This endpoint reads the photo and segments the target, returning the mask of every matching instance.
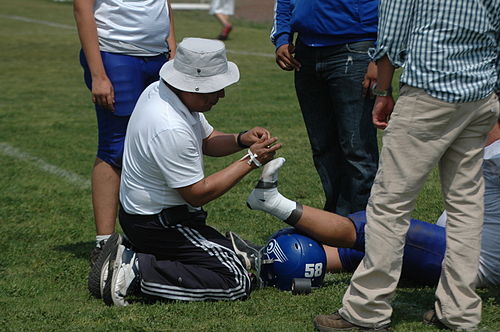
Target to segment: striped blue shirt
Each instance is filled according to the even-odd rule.
[[[377,47],[372,55],[373,59],[377,60],[387,55],[392,64],[397,67],[403,66],[404,70],[400,82],[422,89],[435,98],[451,103],[477,101],[495,92],[500,93],[500,61],[498,55],[500,51],[500,0],[381,0],[379,8],[379,29]]]

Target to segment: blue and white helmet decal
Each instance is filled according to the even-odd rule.
[[[267,255],[268,259],[272,259],[273,261],[283,263],[287,261],[288,259],[287,257],[281,248],[277,240],[275,239],[271,239],[268,243],[265,250],[265,254]]]

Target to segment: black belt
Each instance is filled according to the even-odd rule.
[[[159,222],[165,227],[175,225],[193,226],[205,224],[205,221],[207,216],[207,212],[202,209],[193,212],[189,211],[188,207],[185,205],[181,205],[173,207],[164,209],[159,213],[157,215]]]

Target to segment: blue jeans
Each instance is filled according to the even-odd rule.
[[[368,48],[373,46],[372,40],[326,47],[308,47],[298,40],[295,58],[302,64],[301,70],[295,72],[295,86],[297,95],[312,149],[314,163],[322,183],[326,198],[324,209],[344,216],[357,211],[365,209],[378,165],[378,154],[376,130],[372,123],[371,114],[374,100],[363,96],[362,82],[369,63]]]

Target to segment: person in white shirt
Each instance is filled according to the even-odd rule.
[[[140,95],[147,86],[158,79],[158,72],[164,63],[175,55],[176,46],[172,11],[168,0],[144,0],[132,1],[110,0],[74,0],[74,14],[81,43],[80,62],[84,70],[84,80],[91,93],[96,112],[98,128],[98,144],[96,157],[92,173],[92,199],[96,230],[96,245],[91,254],[91,266],[96,262],[104,244],[115,230],[124,139],[129,118]],[[96,297],[100,297],[100,291],[89,287],[90,292]]]
[[[252,289],[250,276],[232,248],[231,242],[216,230],[205,223],[207,215],[201,206],[220,197],[253,170],[270,161],[281,146],[266,128],[259,127],[237,134],[228,134],[215,130],[203,116],[225,95],[224,88],[239,80],[239,71],[234,63],[227,61],[224,44],[220,41],[186,37],[178,46],[176,58],[162,67],[159,81],[152,84],[141,94],[129,123],[125,144],[121,184],[119,221],[131,248],[123,246],[121,235],[115,233],[105,245],[100,259],[96,265],[101,277],[100,284],[105,304],[123,306],[128,304],[126,296],[137,293],[159,299],[190,301],[246,299]],[[245,155],[227,167],[207,177],[204,172],[203,155],[217,157],[230,155],[244,149]]]

